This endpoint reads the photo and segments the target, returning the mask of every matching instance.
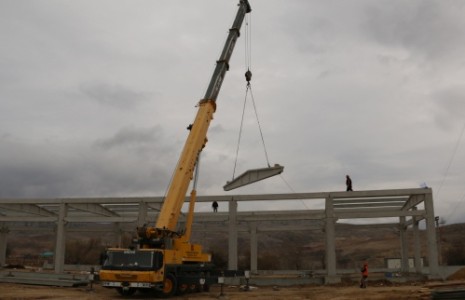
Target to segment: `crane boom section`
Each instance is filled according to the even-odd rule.
[[[229,30],[229,34],[220,57],[217,62],[217,64],[204,97],[204,99],[208,99],[216,101],[218,95],[225,75],[229,68],[229,62],[236,43],[237,39],[240,35],[240,29],[242,25],[245,15],[251,11],[251,7],[247,0],[241,0],[239,4],[239,9],[231,29]]]
[[[180,212],[185,199],[186,193],[193,175],[194,168],[199,154],[205,145],[207,132],[210,123],[213,118],[213,114],[215,111],[215,103],[212,101],[200,101],[198,112],[187,139],[174,174],[173,180],[169,189],[161,210],[156,224],[156,228],[171,231],[175,231]]]
[[[161,232],[174,232],[176,228],[177,223],[190,181],[192,180],[194,171],[198,156],[205,145],[207,141],[207,132],[214,113],[216,109],[216,100],[224,78],[225,74],[229,68],[229,62],[237,39],[240,35],[240,29],[246,14],[250,12],[251,8],[248,0],[240,0],[238,10],[232,27],[229,32],[226,42],[211,79],[205,95],[204,99],[199,102],[199,108],[194,123],[193,123],[179,160],[175,173],[156,223],[156,231]]]

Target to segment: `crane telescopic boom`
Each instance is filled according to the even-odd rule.
[[[201,245],[190,243],[190,237],[196,196],[195,183],[192,189],[186,225],[186,231],[182,233],[176,231],[179,216],[186,197],[186,193],[199,160],[199,155],[207,141],[207,131],[216,109],[216,101],[225,75],[229,68],[229,62],[245,15],[251,11],[248,0],[239,0],[239,7],[232,27],[229,31],[224,48],[218,61],[204,98],[199,101],[197,114],[193,123],[187,127],[190,131],[181,154],[156,223],[154,227],[143,226],[137,229],[138,237],[135,241],[138,247],[122,248],[108,248],[105,261],[99,274],[102,286],[115,289],[122,295],[131,295],[137,291],[145,292],[149,290],[160,291],[162,296],[169,297],[175,294],[180,294],[190,291],[207,289],[208,285],[218,283],[219,271],[211,263],[211,255],[203,252]]]
[[[155,228],[148,228],[151,232],[150,235],[165,235],[175,231],[182,206],[184,202],[187,190],[192,179],[197,159],[202,149],[204,148],[207,141],[207,132],[214,113],[216,109],[216,100],[220,90],[225,75],[229,68],[229,61],[233,52],[237,39],[240,35],[240,30],[246,14],[252,11],[248,0],[240,0],[238,10],[233,24],[230,30],[220,57],[217,61],[215,69],[204,97],[198,104],[199,108],[194,122],[190,127],[190,132],[185,144],[178,164],[162,208],[158,217]]]
[[[196,194],[195,183],[192,190],[188,215],[186,223],[186,231],[182,233],[176,231],[179,216],[191,181],[199,159],[199,154],[205,146],[207,141],[207,132],[214,113],[216,109],[216,100],[226,73],[229,68],[229,62],[245,16],[251,10],[248,0],[239,0],[239,7],[232,27],[229,32],[224,48],[218,61],[204,98],[198,102],[198,109],[194,122],[188,127],[190,131],[182,151],[165,199],[156,223],[154,227],[143,226],[137,229],[138,237],[135,241],[138,247],[124,248],[110,248],[106,253],[106,259],[99,274],[102,286],[115,289],[122,295],[131,295],[137,291],[145,292],[149,290],[160,291],[162,296],[167,297],[177,294],[181,294],[187,291],[204,290],[211,284],[217,283],[219,274],[211,262],[211,255],[203,252],[201,245],[190,243],[190,238]]]

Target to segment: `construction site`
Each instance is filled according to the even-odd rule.
[[[361,299],[372,299],[374,292],[380,299],[410,299],[421,294],[425,300],[437,290],[458,293],[463,285],[464,266],[439,265],[438,240],[431,189],[419,189],[287,194],[216,196],[197,196],[197,202],[218,202],[221,207],[229,207],[227,212],[196,213],[193,228],[196,240],[205,241],[205,236],[218,240],[218,235],[225,236],[227,259],[223,271],[227,273],[235,270],[236,274],[223,277],[223,284],[215,283],[207,294],[188,294],[187,298],[206,299],[218,296],[222,287],[230,299],[240,299],[245,295],[259,299],[287,299],[291,294],[300,297],[295,299],[321,299],[333,292],[349,298],[355,295]],[[107,245],[112,244],[118,248],[127,246],[124,238],[126,234],[133,236],[135,227],[140,227],[157,218],[164,199],[160,198],[45,199],[0,199],[2,229],[0,237],[0,262],[5,267],[1,272],[2,291],[11,291],[11,296],[1,299],[16,299],[13,294],[21,295],[26,292],[22,299],[38,299],[40,292],[51,293],[50,289],[41,286],[63,286],[62,296],[56,296],[54,291],[49,297],[58,299],[69,293],[74,295],[81,294],[88,299],[112,299],[116,296],[100,286],[97,274],[102,265],[66,264],[66,253],[67,237],[81,231],[80,236],[106,236]],[[258,247],[260,236],[280,231],[285,233],[300,232],[305,236],[323,234],[324,250],[321,254],[322,264],[307,268],[303,264],[295,269],[261,269],[258,263],[260,257],[270,249]],[[350,231],[371,231],[380,235],[384,228],[395,232],[398,239],[395,253],[401,254],[398,258],[380,257],[374,253],[362,253],[355,262],[355,270],[342,263],[344,246],[340,236],[351,237]],[[47,231],[54,235],[53,255],[41,265],[19,267],[21,261],[14,261],[7,257],[8,240],[12,237],[33,234],[42,234]],[[239,203],[250,201],[289,201],[297,199],[311,199],[325,202],[325,208],[320,210],[240,212],[237,208]],[[396,218],[399,222],[387,224],[354,225],[349,229],[344,228],[344,221],[356,219],[370,220],[380,218]],[[360,273],[356,266],[366,260],[370,265],[369,292],[358,288]],[[244,247],[239,245],[239,237],[247,238],[249,261],[239,269],[239,257],[244,256]],[[187,216],[183,215],[179,223],[180,229],[185,226]],[[286,253],[296,245],[280,245]],[[300,256],[299,261],[307,260],[303,253],[291,252]],[[91,285],[91,277],[93,281],[92,292],[88,291]],[[394,291],[400,295],[391,298]],[[354,239],[348,243],[360,243]],[[245,286],[250,286],[249,290],[243,291]]]
[[[79,197],[0,197],[0,299],[168,299],[411,299],[465,299],[465,282],[464,225],[460,223],[445,226],[435,212],[433,189],[423,183],[418,187],[406,188],[401,179],[391,184],[395,188],[353,189],[352,179],[346,174],[346,190],[296,192],[282,176],[285,166],[270,163],[252,91],[251,24],[252,0],[238,0],[235,15],[204,95],[195,105],[196,112],[192,122],[187,124],[187,135],[172,173],[162,172],[164,161],[157,161],[151,176],[169,177],[164,196],[123,196]],[[227,72],[233,68],[231,58],[243,26],[245,38],[245,96],[232,178],[223,187],[224,194],[198,194],[199,176],[202,154],[209,141],[207,136],[217,109],[217,99]],[[236,167],[242,164],[238,159],[247,101],[252,101],[260,139],[267,166],[246,169],[242,174],[236,176]],[[281,177],[292,193],[244,193],[231,191],[273,178]],[[135,142],[131,126],[116,133],[113,139],[96,139],[90,148],[96,151],[107,150],[119,142]],[[84,83],[79,89],[106,104],[109,100]],[[33,195],[50,192],[39,184],[32,184],[26,195]],[[465,128],[464,125],[439,190],[443,185]],[[158,139],[146,134],[136,134],[138,139],[152,139],[158,146]],[[338,171],[348,169],[348,163],[334,163]],[[88,191],[77,184],[71,180],[73,191]],[[364,156],[356,154],[363,146],[358,145],[348,158]],[[153,152],[139,150],[131,153],[143,156]],[[302,166],[302,170],[319,165],[319,161]],[[145,93],[125,93],[135,97],[145,98]],[[321,186],[327,187],[327,177],[318,179]],[[109,187],[109,195],[125,195]],[[118,186],[133,175],[116,179]],[[98,176],[91,172],[88,180],[92,182]],[[197,203],[212,210],[198,210]],[[112,164],[119,159],[111,157],[106,164]],[[375,174],[380,165],[372,162]],[[129,164],[121,164],[120,170],[128,168]],[[319,170],[331,170],[329,164]],[[162,146],[160,152],[171,152]],[[297,208],[296,203],[303,204],[305,208]],[[315,54],[323,52],[311,47]],[[136,184],[130,191],[139,191]],[[216,132],[224,130],[220,126],[215,128]],[[354,117],[354,123],[364,119]]]

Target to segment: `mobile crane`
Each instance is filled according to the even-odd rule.
[[[218,60],[204,98],[199,101],[197,114],[193,123],[188,126],[189,133],[156,223],[154,227],[144,226],[137,229],[136,247],[124,249],[120,248],[110,248],[106,253],[106,259],[100,270],[99,275],[102,286],[116,289],[121,295],[131,295],[138,290],[142,292],[153,290],[160,292],[163,296],[167,297],[187,291],[206,289],[209,285],[217,282],[218,276],[211,262],[211,255],[203,252],[201,245],[189,243],[191,233],[196,195],[196,184],[195,179],[190,197],[189,208],[186,220],[186,232],[177,232],[176,228],[188,188],[194,176],[200,153],[207,143],[207,132],[214,113],[216,109],[216,100],[226,73],[229,68],[229,62],[237,40],[240,35],[240,29],[247,13],[251,12],[251,7],[248,0],[239,0],[238,10],[220,57]]]

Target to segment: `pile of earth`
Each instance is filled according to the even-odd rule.
[[[453,274],[448,277],[447,280],[465,280],[465,268],[463,268],[459,270]]]

